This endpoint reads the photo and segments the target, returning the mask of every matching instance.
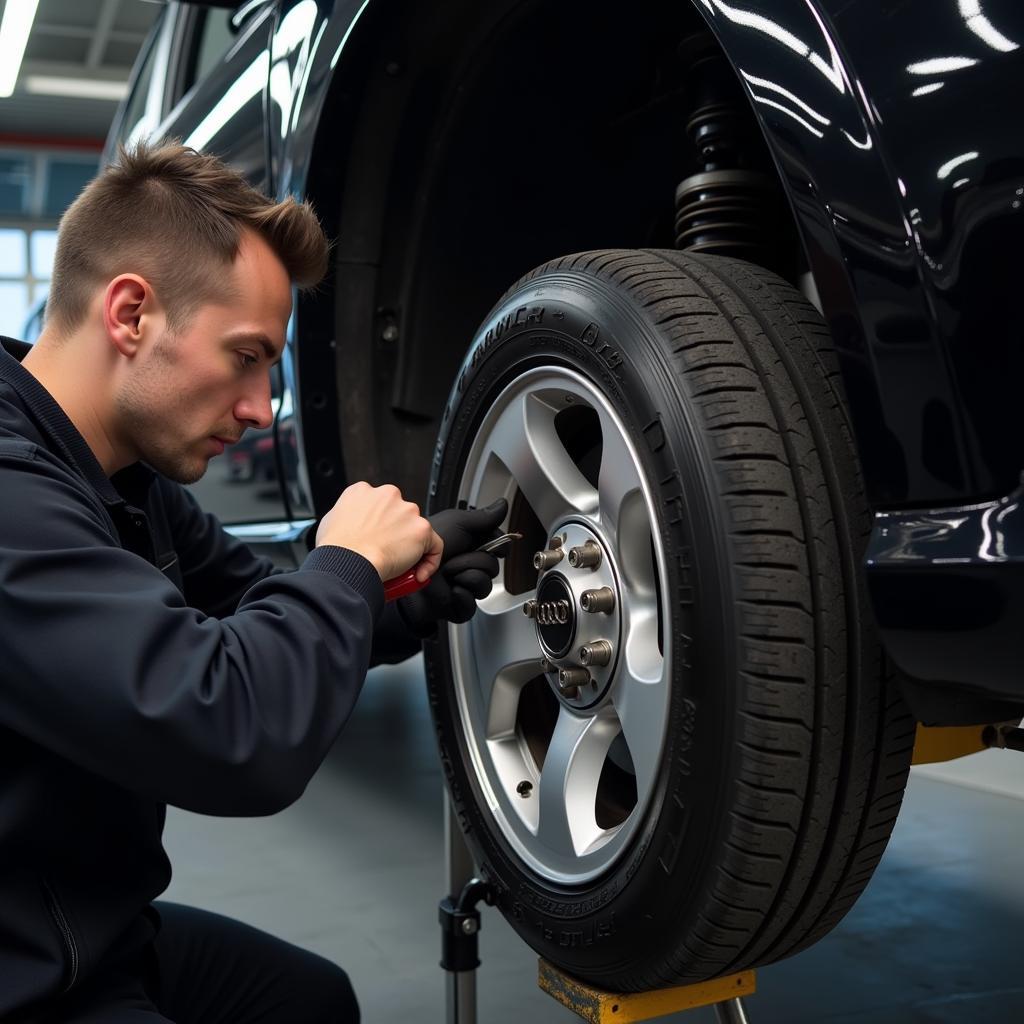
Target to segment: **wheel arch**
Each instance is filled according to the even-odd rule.
[[[300,379],[331,380],[336,388],[317,404],[305,442],[309,465],[345,465],[349,478],[393,479],[413,494],[423,494],[429,456],[451,380],[476,326],[510,281],[548,258],[587,248],[665,243],[642,236],[641,220],[651,209],[620,197],[589,217],[583,199],[576,199],[560,233],[529,222],[534,202],[549,221],[557,204],[551,196],[499,197],[475,206],[491,217],[498,251],[461,264],[458,257],[486,234],[470,212],[460,219],[453,211],[474,198],[444,180],[454,152],[473,152],[465,143],[474,83],[494,81],[495,65],[532,39],[521,27],[547,3],[477,5],[457,0],[429,19],[406,0],[357,0],[321,20],[292,131],[270,133],[277,194],[304,194],[311,198],[329,229],[337,229],[333,278],[319,292],[301,300],[296,321],[307,352],[300,354]],[[905,485],[905,468],[885,424],[876,368],[862,315],[870,273],[856,282],[850,271],[884,255],[903,278],[916,277],[915,261],[867,104],[820,14],[801,0],[773,2],[771,19],[717,0],[692,0],[658,16],[654,2],[614,15],[625,39],[642,35],[644,17],[708,27],[734,69],[775,165],[825,317],[835,336],[862,454],[869,493],[878,500]],[[485,182],[505,160],[547,159],[559,170],[532,127],[512,124],[481,139],[478,180]],[[460,329],[441,335],[431,324],[430,308],[460,309]],[[442,237],[430,208],[447,187],[443,208],[450,213],[450,230]],[[446,40],[445,67],[429,45],[430,32]],[[433,102],[411,86],[426,76],[434,89]],[[815,110],[833,129],[818,136],[822,124],[796,104]],[[678,182],[685,146],[672,153]],[[795,102],[756,83],[765,81],[797,98]],[[341,410],[345,438],[337,438],[337,409]],[[451,260],[450,272],[439,272],[436,261]]]

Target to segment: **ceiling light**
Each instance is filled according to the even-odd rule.
[[[21,66],[25,49],[36,12],[38,0],[7,0],[0,29],[0,98],[10,97],[13,93]]]
[[[116,101],[120,101],[127,93],[127,81],[77,78],[60,76],[26,75],[25,90],[32,94]]]

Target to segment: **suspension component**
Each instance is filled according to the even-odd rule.
[[[676,248],[741,257],[766,266],[777,266],[781,228],[777,211],[781,208],[776,180],[752,167],[752,150],[759,145],[760,138],[733,71],[709,33],[699,33],[684,40],[679,55],[686,64],[694,107],[686,127],[703,169],[685,178],[676,189]]]
[[[772,243],[764,214],[773,201],[774,183],[765,175],[749,170],[717,170],[688,176],[676,189],[676,248],[742,257],[763,264],[771,257]]]

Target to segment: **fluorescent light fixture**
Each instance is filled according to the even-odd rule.
[[[937,176],[940,180],[946,178],[956,168],[967,162],[978,158],[979,152],[975,151],[971,151],[953,158],[940,166],[937,172]]]
[[[912,74],[923,75],[942,74],[968,68],[977,64],[979,60],[972,58],[956,56],[929,59],[909,65],[906,69]]]
[[[126,95],[128,86],[127,81],[98,80],[60,76],[26,75],[25,88],[27,92],[40,95],[119,101]]]
[[[940,89],[944,86],[945,82],[937,82],[921,86],[913,90],[911,95],[914,97],[922,96],[936,91]]]
[[[37,9],[38,0],[7,0],[2,22],[0,26],[0,98],[9,97],[13,94],[20,70],[27,42]]]

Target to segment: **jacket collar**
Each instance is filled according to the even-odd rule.
[[[108,505],[123,504],[126,499],[134,504],[141,503],[155,476],[154,471],[142,463],[135,463],[118,472],[113,478],[108,477],[85,440],[61,407],[37,379],[19,363],[32,346],[17,340],[0,335],[0,381],[8,384],[20,397],[42,431],[67,462],[84,477]]]

